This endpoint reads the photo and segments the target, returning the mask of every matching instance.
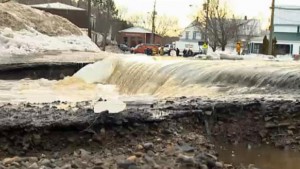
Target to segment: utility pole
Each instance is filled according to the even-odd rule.
[[[206,20],[205,35],[205,41],[208,42],[208,23],[209,15],[208,17],[209,13],[209,6],[210,0],[207,0],[206,7]]]
[[[91,39],[92,37],[91,22],[91,0],[88,0],[88,35]]]
[[[154,34],[155,36],[155,24],[156,10],[156,0],[154,0],[154,6],[152,14],[152,30],[151,39],[151,43],[154,44],[155,38]]]
[[[274,18],[275,4],[275,0],[272,0],[271,13],[271,23],[270,28],[269,39],[268,54],[268,55],[272,55],[273,45],[273,41],[274,25]]]

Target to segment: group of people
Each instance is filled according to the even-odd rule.
[[[183,57],[187,57],[194,56],[194,52],[189,48],[190,49],[184,49],[183,52]],[[205,54],[206,56],[208,48],[208,43],[205,42],[202,47],[202,54]],[[175,51],[176,51],[176,56],[180,56],[180,51],[177,47],[176,50],[175,49],[171,49],[170,53],[173,51],[171,50]],[[172,56],[174,55],[168,54]]]
[[[168,54],[170,56],[180,56],[180,50],[178,48],[174,48],[170,50],[169,49]],[[195,55],[194,54],[194,53],[190,48],[188,49],[184,49],[182,53],[183,53],[183,57],[187,57]],[[242,44],[239,40],[236,44],[236,51],[238,55],[241,55],[242,48]],[[206,56],[208,49],[208,43],[206,42],[204,42],[202,48],[202,54],[205,54]],[[164,48],[163,46],[159,48],[158,53],[158,54],[162,56],[166,54],[164,50]],[[151,50],[152,49],[146,49],[145,53],[149,55],[151,55],[156,54],[156,52]]]

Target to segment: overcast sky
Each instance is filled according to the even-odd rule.
[[[193,12],[198,8],[200,8],[205,0],[157,0],[157,10],[158,14],[164,14],[176,17],[178,18],[180,23],[181,27],[187,26],[191,21]],[[271,6],[271,0],[224,0],[227,1],[227,5],[231,7],[234,12],[238,15],[242,16],[246,15],[249,17],[255,17],[261,19],[265,22],[267,21],[270,15],[269,6]],[[117,6],[127,9],[127,14],[141,13],[145,13],[153,11],[153,4],[154,0],[115,0]],[[300,6],[300,0],[276,0],[276,5],[295,5]]]

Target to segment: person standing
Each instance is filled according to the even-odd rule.
[[[179,56],[180,52],[180,51],[177,47],[176,49],[176,56]]]
[[[203,52],[206,56],[207,54],[208,46],[207,42],[204,42],[203,47]]]
[[[236,47],[236,51],[238,54],[239,56],[241,53],[241,43],[239,42],[237,42]]]
[[[183,57],[186,57],[187,55],[187,50],[185,48],[183,51]]]

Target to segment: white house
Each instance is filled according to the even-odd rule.
[[[197,42],[203,39],[202,38],[198,25],[197,27],[197,21],[195,21],[190,24],[190,25],[186,27],[182,33],[181,32],[180,39],[178,40],[183,41],[193,41]]]
[[[250,39],[254,37],[258,37],[261,36],[261,31],[262,33],[261,26],[262,28],[261,23],[258,19],[249,19],[245,18],[245,19],[240,21],[240,23],[243,25],[239,28],[238,33],[238,37],[240,38],[239,40],[245,41],[249,41]]]
[[[289,54],[291,55],[300,54],[300,6],[276,6],[275,8],[274,19],[274,36],[277,40],[276,51],[277,54]],[[263,37],[261,37],[253,40],[250,47],[250,52],[253,53],[261,53],[262,47]]]

